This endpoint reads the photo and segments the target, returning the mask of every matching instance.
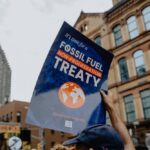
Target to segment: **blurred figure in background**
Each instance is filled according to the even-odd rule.
[[[5,141],[4,134],[2,133],[0,133],[0,150],[7,150],[6,139]]]
[[[65,146],[61,144],[55,144],[57,145],[53,145],[55,146],[49,150],[73,150],[73,148],[70,148]]]

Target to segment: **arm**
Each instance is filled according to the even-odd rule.
[[[123,122],[120,118],[115,108],[114,101],[113,103],[112,97],[109,93],[109,95],[107,95],[102,91],[101,90],[101,94],[103,98],[104,103],[108,112],[112,125],[120,135],[124,143],[125,149],[126,150],[135,150],[133,143],[130,137],[127,129]]]

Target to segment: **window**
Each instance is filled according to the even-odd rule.
[[[88,30],[88,25],[87,24],[83,24],[82,26],[81,24],[80,31],[83,32]]]
[[[120,73],[121,81],[127,81],[129,78],[128,74],[128,70],[126,60],[126,58],[121,58],[119,61],[119,65]]]
[[[81,33],[82,32],[84,31],[84,30],[82,26],[80,28]]]
[[[17,122],[21,122],[21,112],[17,112],[16,114],[16,118]]]
[[[9,116],[10,115],[6,114],[6,122],[9,122]]]
[[[97,36],[94,40],[96,44],[100,46],[101,44],[101,37],[99,36]]]
[[[150,89],[147,89],[140,92],[140,93],[143,106],[144,116],[146,118],[150,118]]]
[[[139,50],[135,52],[133,56],[134,56],[135,65],[136,69],[137,75],[141,75],[145,73],[146,72],[145,67],[144,61],[143,52],[142,50]]]
[[[10,122],[13,118],[13,112],[10,112]]]
[[[55,143],[53,140],[51,143],[51,147],[52,147],[56,144]]]
[[[88,28],[87,24],[84,24],[84,29],[85,31],[89,29]]]
[[[138,36],[139,33],[138,30],[136,21],[136,17],[135,16],[131,16],[127,21],[128,29],[130,37],[130,39],[132,39]]]
[[[113,28],[113,33],[115,41],[115,45],[118,46],[122,44],[123,43],[122,36],[121,29],[120,25],[118,25]]]
[[[51,130],[51,134],[55,134],[55,131],[53,130]]]
[[[135,112],[133,100],[133,96],[131,95],[127,95],[129,96],[125,96],[124,99],[126,113],[127,119],[128,122],[132,122],[135,121]]]
[[[147,30],[150,30],[150,6],[149,6],[145,8],[142,12],[144,20],[145,25]]]

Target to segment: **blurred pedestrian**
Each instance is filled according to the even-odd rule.
[[[55,144],[57,145],[53,145],[55,146],[49,150],[70,150],[69,147],[67,147],[61,144]]]
[[[117,112],[117,108],[115,108],[115,105],[111,94],[107,95],[106,95],[104,91],[100,91],[101,95],[107,111],[109,115],[111,122],[111,123],[113,127],[106,125],[95,125],[87,128],[80,133],[76,136],[75,137],[64,142],[63,144],[67,146],[68,145],[75,145],[75,150],[135,150],[134,146],[130,137],[127,129],[123,122],[120,118]]]
[[[4,138],[4,134],[2,133],[0,133],[0,150],[7,150],[6,139]]]

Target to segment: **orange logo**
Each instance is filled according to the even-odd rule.
[[[85,96],[83,91],[81,87],[77,84],[73,82],[67,82],[63,84],[60,88],[58,94],[60,101],[66,106],[70,108],[79,108],[84,104],[85,100]]]

